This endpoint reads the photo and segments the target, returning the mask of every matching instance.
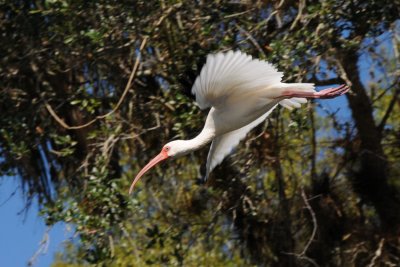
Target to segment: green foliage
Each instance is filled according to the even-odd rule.
[[[19,174],[28,201],[38,197],[41,204],[40,214],[49,226],[61,221],[69,224],[77,235],[59,254],[54,266],[185,266],[313,266],[340,266],[395,265],[399,257],[398,233],[400,218],[393,211],[399,208],[400,166],[398,85],[399,73],[399,1],[280,1],[273,3],[262,1],[129,1],[9,1],[0,4],[0,87],[0,175]],[[231,49],[238,49],[274,63],[285,75],[284,82],[312,82],[322,85],[352,83],[352,91],[347,97],[354,120],[346,122],[324,102],[316,102],[295,111],[276,110],[265,124],[258,126],[215,171],[207,185],[200,184],[207,148],[186,157],[168,162],[153,170],[141,180],[131,197],[127,193],[132,178],[167,141],[177,138],[191,138],[202,128],[206,114],[195,105],[190,89],[208,53]],[[142,57],[132,85],[122,100],[126,83],[139,53]],[[370,69],[359,63],[367,57],[372,63]],[[140,51],[140,46],[145,37],[148,44]]]

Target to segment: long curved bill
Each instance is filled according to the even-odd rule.
[[[159,154],[150,161],[137,175],[131,185],[129,190],[129,194],[131,194],[135,186],[135,185],[144,174],[150,169],[158,163],[168,158],[168,154],[163,151]]]

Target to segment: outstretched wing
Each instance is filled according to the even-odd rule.
[[[220,53],[208,55],[206,63],[202,69],[200,74],[197,78],[192,88],[192,92],[196,97],[196,101],[201,109],[211,107],[219,108],[230,99],[239,99],[245,95],[251,93],[251,90],[258,90],[262,88],[266,88],[270,85],[279,84],[283,75],[282,73],[277,71],[272,65],[267,62],[256,59],[239,51],[230,51],[226,53]]]
[[[206,171],[206,175],[205,179],[207,179],[211,171],[219,164],[220,164],[225,157],[232,152],[232,151],[247,134],[249,131],[262,122],[267,118],[277,105],[275,105],[266,113],[251,123],[237,130],[232,131],[220,136],[216,137],[213,141],[211,145],[209,153],[207,159]]]

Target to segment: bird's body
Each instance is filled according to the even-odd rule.
[[[196,97],[197,104],[203,109],[210,108],[204,127],[198,136],[190,140],[176,140],[165,145],[160,154],[147,164],[137,176],[132,184],[130,192],[135,184],[146,171],[159,162],[169,157],[176,157],[184,155],[200,148],[212,142],[207,160],[206,173],[206,179],[214,167],[219,164],[246,135],[250,130],[265,120],[275,107],[279,104],[289,109],[300,107],[300,104],[307,102],[306,98],[332,98],[348,92],[348,87],[342,86],[317,92],[314,89],[314,85],[309,83],[282,83],[281,80],[283,75],[267,62],[254,59],[249,56],[238,51],[236,52],[229,51],[228,53],[221,53],[209,55],[206,63],[193,85],[192,92]]]

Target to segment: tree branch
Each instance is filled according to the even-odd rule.
[[[85,128],[85,127],[89,126],[95,122],[100,119],[103,119],[107,117],[117,111],[124,100],[128,92],[139,65],[141,57],[141,52],[144,48],[148,39],[147,35],[143,40],[141,44],[139,49],[139,53],[134,64],[132,71],[127,84],[122,94],[115,107],[109,112],[105,114],[96,117],[90,121],[84,124],[76,126],[71,126],[65,123],[64,120],[59,117],[53,109],[50,104],[45,101],[45,106],[51,116],[63,127],[69,130],[73,130]]]
[[[322,80],[318,79],[314,73],[312,77],[313,78],[308,79],[307,82],[315,83],[316,85],[321,86],[331,85],[338,84],[342,84],[346,82],[342,79],[343,78],[337,77],[331,78]]]
[[[308,249],[311,244],[314,240],[318,227],[318,226],[315,213],[309,203],[305,194],[304,190],[303,188],[301,194],[306,207],[310,213],[311,217],[312,217],[313,227],[312,233],[306,245],[303,250],[300,254],[300,258],[301,257],[305,256]]]
[[[301,190],[301,195],[308,211],[309,211],[312,219],[313,225],[313,229],[311,235],[301,253],[284,253],[288,255],[293,255],[299,259],[307,261],[312,264],[312,265],[317,267],[319,266],[313,259],[309,258],[306,254],[312,242],[313,242],[317,232],[318,226],[317,222],[316,215],[309,202],[304,191],[304,187]]]
[[[377,128],[379,132],[382,132],[386,123],[392,112],[396,103],[400,90],[400,89],[396,89],[395,92],[383,117]]]
[[[377,266],[375,264],[377,259],[381,256],[382,252],[382,250],[385,240],[386,239],[382,238],[379,243],[377,250],[376,249],[375,254],[370,263],[368,266],[369,267]]]
[[[238,29],[245,34],[250,41],[259,52],[265,57],[267,57],[266,56],[263,50],[255,38],[247,31],[243,28],[237,24],[235,24],[236,28]]]

